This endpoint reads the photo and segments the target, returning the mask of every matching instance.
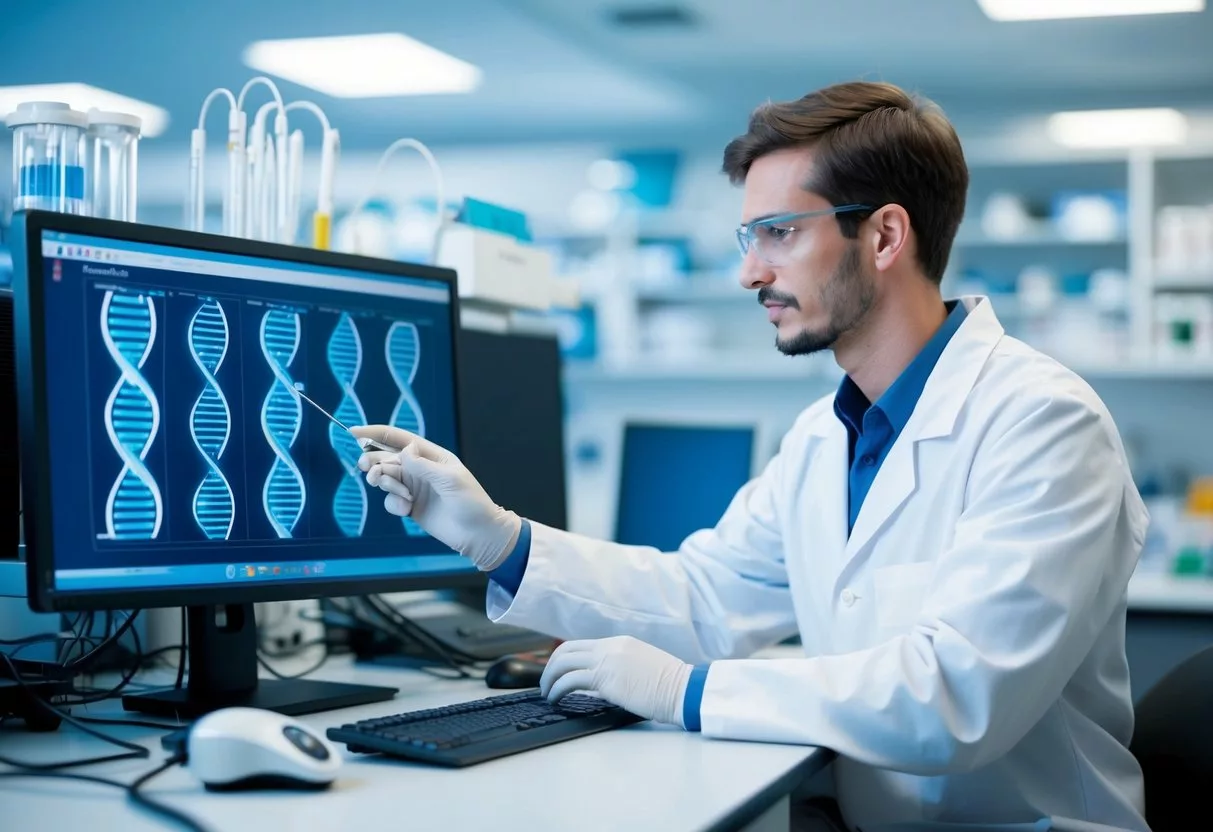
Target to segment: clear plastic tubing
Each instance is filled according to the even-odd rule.
[[[130,114],[100,111],[92,108],[88,113],[88,141],[91,146],[91,176],[89,180],[88,199],[93,216],[132,222],[136,221],[138,182],[137,178],[138,160],[137,153],[141,129],[141,118]]]
[[[28,102],[22,104],[5,119],[13,134],[13,210],[41,209],[85,216],[90,213],[86,195],[88,157],[86,140],[88,120],[87,114],[70,108],[67,104],[55,102]]]

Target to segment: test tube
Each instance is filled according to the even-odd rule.
[[[137,210],[137,151],[141,129],[141,119],[135,115],[91,109],[88,114],[89,123],[88,132],[92,147],[89,203],[93,216],[135,222]]]

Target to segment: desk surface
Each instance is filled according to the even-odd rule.
[[[737,828],[760,815],[830,761],[830,753],[811,747],[719,741],[645,723],[458,770],[441,769],[394,760],[350,755],[336,785],[319,794],[252,793],[215,795],[206,793],[188,771],[176,767],[149,783],[146,793],[184,811],[216,832],[284,830],[376,830],[485,829],[672,830]],[[0,780],[5,829],[158,830],[169,828],[158,819],[129,804],[118,789],[64,781],[19,778]],[[363,718],[478,698],[495,693],[478,681],[445,681],[413,671],[356,668],[346,659],[333,659],[316,678],[397,686],[401,692],[394,701],[300,718],[318,730]],[[9,731],[0,734],[0,754],[33,762],[90,756],[115,750],[67,725],[51,736]],[[127,782],[163,758],[157,731],[96,725],[98,729],[148,746],[153,752],[151,759],[88,767],[78,770]],[[90,716],[120,716],[117,702],[89,707]]]

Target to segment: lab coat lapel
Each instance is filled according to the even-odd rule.
[[[930,376],[912,416],[886,457],[864,501],[846,546],[846,561],[850,562],[896,514],[918,486],[918,442],[951,436],[960,412],[985,363],[1004,332],[987,299],[975,297],[960,298],[970,312],[945,349]]]
[[[813,550],[822,554],[832,566],[841,566],[847,543],[848,499],[848,438],[845,428],[831,410],[818,420],[811,430],[819,445],[812,459],[814,474],[808,481],[809,490],[803,509],[811,519],[807,527],[813,530]]]

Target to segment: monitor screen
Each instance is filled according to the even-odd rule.
[[[524,517],[554,528],[567,529],[567,510],[563,418],[564,411],[559,344],[554,336],[518,333],[493,333],[464,329],[459,336],[459,370],[462,460],[493,500]]]
[[[212,590],[279,586],[278,598],[308,592],[302,582],[321,582],[332,590],[344,582],[474,573],[472,566],[407,520],[389,514],[355,465],[361,452],[353,437],[291,391],[299,389],[346,424],[387,423],[406,428],[458,453],[451,283],[446,272],[420,267],[429,277],[409,277],[402,263],[396,272],[327,265],[341,257],[283,259],[45,229],[41,233],[40,296],[40,320],[29,331],[42,334],[41,369],[35,372],[46,393],[38,427],[49,444],[49,522],[43,523],[53,552],[49,576],[54,594]]]
[[[620,543],[651,546],[667,551],[675,551],[690,534],[701,529],[714,527],[739,489],[751,478],[755,435],[754,427],[745,426],[657,425],[627,424],[624,435],[615,539]]]

